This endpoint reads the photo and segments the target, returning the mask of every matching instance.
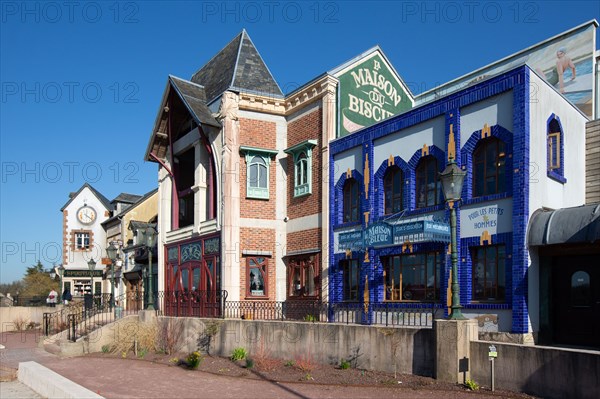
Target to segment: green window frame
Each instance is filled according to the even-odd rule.
[[[246,198],[263,199],[269,199],[269,191],[270,171],[271,157],[277,154],[277,151],[268,149],[244,146],[240,146],[240,151],[245,154],[246,165],[247,169],[246,180]]]
[[[287,149],[284,152],[293,156],[294,168],[294,178],[293,182],[294,186],[294,198],[312,194],[312,150],[317,144],[317,140],[306,140]]]

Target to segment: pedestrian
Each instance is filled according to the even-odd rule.
[[[53,289],[52,289],[49,294],[47,298],[47,302],[48,306],[53,307],[55,307],[56,306],[58,293]]]
[[[62,295],[63,304],[66,305],[68,305],[69,301],[73,300],[72,299],[72,296],[70,292],[70,290],[67,286],[64,291]]]

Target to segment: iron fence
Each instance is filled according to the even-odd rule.
[[[30,296],[14,295],[12,306],[25,306],[29,307],[44,306],[48,306],[46,301],[47,297],[45,296]]]
[[[345,302],[332,303],[306,300],[270,301],[227,301],[227,291],[175,291],[157,292],[154,296],[154,307],[157,314],[166,316],[219,318],[257,320],[293,320],[311,322],[327,322],[398,327],[432,328],[436,310],[443,311],[433,303],[395,303],[391,302],[377,303]],[[142,293],[129,293],[115,298],[114,307],[109,294],[98,295],[86,302],[75,302],[56,312],[44,314],[43,332],[47,336],[66,331],[68,340],[75,341],[80,337],[96,330],[100,327],[127,315],[134,314],[148,306],[147,300]]]
[[[111,322],[131,314],[136,314],[141,308],[142,297],[134,293],[130,293],[116,297],[113,305],[110,294],[100,294],[88,297],[83,300],[76,300],[71,302],[60,310],[56,312],[48,313],[44,313],[43,318],[43,333],[47,336],[52,336],[61,333],[65,333],[68,340],[75,342],[78,338],[91,332]]]
[[[205,290],[207,291],[197,290],[192,291],[167,291],[155,293],[154,306],[159,315],[190,317],[199,317],[222,318],[225,313],[225,307],[227,296],[227,291]]]
[[[313,322],[332,322],[348,324],[379,325],[387,326],[432,328],[435,315],[435,304],[431,303],[374,303],[346,302],[330,303],[318,301],[229,301],[225,303],[224,318],[235,318],[261,320],[297,320]]]

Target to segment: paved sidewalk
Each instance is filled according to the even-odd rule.
[[[36,347],[37,341],[34,334],[26,335],[3,333],[0,342],[7,347],[1,350],[1,362],[3,366],[18,367],[18,362],[35,361],[76,383],[106,398],[248,398],[381,398],[481,398],[498,396],[457,391],[434,391],[425,388],[419,390],[384,387],[357,387],[318,385],[302,383],[277,383],[266,381],[238,378],[233,378],[143,361],[114,358],[91,358],[85,357],[61,358]],[[15,385],[7,385],[5,390],[12,389]],[[33,398],[37,396],[13,396],[18,397]],[[12,398],[3,394],[1,399]]]
[[[42,397],[28,387],[22,383],[18,381],[11,381],[9,382],[0,382],[0,398],[5,399],[41,399]]]

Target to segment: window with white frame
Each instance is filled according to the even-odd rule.
[[[73,233],[73,245],[75,250],[86,251],[84,250],[89,250],[91,246],[90,233],[91,232],[85,231],[76,231],[74,232]]]
[[[246,189],[246,198],[269,199],[269,181],[271,156],[277,154],[277,151],[252,147],[241,146],[240,150],[245,153],[246,164],[247,168]]]
[[[312,193],[312,148],[317,145],[317,140],[306,140],[283,151],[293,156],[294,168],[294,178],[293,182],[294,188],[294,197],[298,197]]]

